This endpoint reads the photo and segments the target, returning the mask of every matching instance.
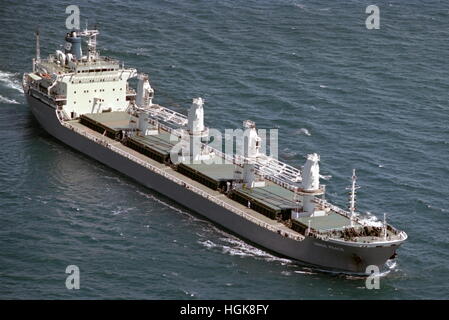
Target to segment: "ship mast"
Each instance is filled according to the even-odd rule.
[[[85,30],[80,33],[81,36],[83,36],[87,37],[88,57],[87,55],[88,61],[90,61],[98,58],[98,53],[96,50],[96,46],[97,42],[96,40],[96,36],[99,35],[99,31],[97,29],[89,30],[87,28],[87,23],[86,26]]]
[[[350,187],[346,189],[350,190],[349,197],[349,209],[351,214],[350,218],[351,222],[351,227],[353,227],[353,223],[356,207],[356,190],[360,188],[360,187],[356,185],[356,181],[357,177],[355,173],[357,171],[354,169],[353,168],[352,181],[351,187]]]
[[[40,40],[39,29],[37,29],[35,34],[36,40],[36,57],[32,59],[33,68],[33,72],[37,71],[36,70],[36,64],[40,62]]]

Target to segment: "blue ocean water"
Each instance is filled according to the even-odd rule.
[[[50,2],[1,0],[0,9],[0,138],[0,298],[15,299],[317,299],[435,299],[449,298],[449,210],[448,206],[449,156],[449,3],[442,1],[375,1],[380,9],[380,30],[367,30],[365,25],[367,1],[231,0],[145,1],[54,1]],[[382,278],[379,290],[366,290],[364,279],[320,272],[299,266],[289,260],[273,256],[230,235],[188,210],[60,143],[43,131],[30,113],[20,86],[21,74],[30,70],[34,49],[34,30],[40,26],[42,56],[58,49],[65,33],[65,7],[71,4],[79,4],[83,26],[86,18],[100,27],[99,47],[102,52],[150,74],[157,102],[185,113],[193,97],[205,97],[206,124],[217,129],[240,128],[242,120],[251,119],[261,128],[279,128],[279,158],[295,166],[303,165],[305,153],[320,153],[322,173],[333,177],[327,182],[328,199],[342,206],[346,205],[346,191],[352,168],[357,168],[360,186],[358,210],[382,216],[386,212],[391,224],[408,232],[409,240],[399,251],[397,261]],[[65,268],[73,264],[79,266],[81,274],[81,290],[67,290]]]

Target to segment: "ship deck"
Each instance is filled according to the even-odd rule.
[[[90,122],[103,127],[111,129],[116,131],[122,129],[131,129],[131,121],[137,122],[137,118],[125,112],[120,112],[116,111],[114,112],[92,113],[82,115],[83,119]]]
[[[137,119],[125,112],[104,112],[106,113],[87,114],[83,115],[80,120],[69,121],[70,124],[108,142],[118,148],[131,154],[136,157],[153,165],[221,200],[263,221],[286,231],[296,232],[278,220],[289,220],[292,211],[302,206],[300,199],[297,203],[295,193],[264,178],[265,186],[246,188],[240,184],[233,184],[232,190],[229,196],[220,191],[225,190],[228,182],[234,182],[236,165],[217,156],[207,161],[182,161],[175,169],[169,166],[170,152],[179,141],[171,138],[171,134],[159,128],[156,134],[143,136],[139,135],[129,135],[124,144],[116,140],[121,130],[136,128]],[[321,231],[338,230],[350,226],[350,218],[329,210],[324,216],[306,217],[301,217],[296,220],[305,227],[310,223],[311,228]],[[356,227],[361,225],[354,223]]]
[[[182,160],[178,167],[178,171],[202,183],[211,188],[216,190],[220,187],[224,191],[227,187],[227,182],[231,183],[234,179],[234,174],[236,166],[232,163],[216,155],[205,161],[196,161]]]
[[[173,176],[180,179],[193,186],[203,191],[212,197],[214,197],[250,215],[255,218],[260,220],[270,225],[279,229],[279,230],[293,234],[299,237],[303,237],[300,233],[293,231],[282,223],[267,217],[229,198],[224,194],[218,191],[213,190],[202,184],[178,172],[172,168],[164,164],[158,162],[130,148],[115,140],[103,135],[98,132],[87,127],[77,120],[66,121],[74,127],[86,132],[94,136],[99,139],[104,141],[123,151],[128,153],[158,168],[163,170]]]
[[[276,211],[280,211],[285,209],[289,209],[296,208],[298,205],[294,199],[294,192],[284,188],[270,181],[265,180],[265,186],[261,187],[251,188],[240,188],[233,191],[240,194],[246,198],[250,201],[253,200],[258,202]]]
[[[135,135],[129,138],[131,140],[141,145],[152,149],[165,156],[169,156],[171,150],[176,143],[175,141],[170,141],[170,134],[165,132],[160,132],[159,130],[159,134],[142,136]]]
[[[341,229],[345,227],[350,226],[350,219],[337,213],[331,211],[324,216],[308,217],[301,217],[297,220],[303,224],[307,226],[310,219],[311,228],[322,231],[336,230]],[[358,227],[361,225],[355,222],[354,223],[354,227]]]
[[[185,161],[181,161],[182,164],[188,167],[193,170],[197,171],[215,180],[231,180],[234,178],[234,174],[236,166],[232,163],[218,156],[215,156],[205,162],[201,161],[202,162],[191,161],[193,162]]]

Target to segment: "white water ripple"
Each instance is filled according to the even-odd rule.
[[[16,104],[19,104],[19,102],[15,101],[17,100],[11,99],[10,99],[1,95],[0,96],[0,103]]]
[[[22,93],[24,93],[21,85],[19,80],[17,78],[18,74],[16,74],[0,70],[0,83],[7,87],[18,91]]]
[[[301,128],[295,133],[304,135],[308,136],[311,136],[311,134],[309,130],[305,128]]]
[[[292,262],[291,260],[274,256],[261,249],[259,249],[248,244],[243,241],[226,234],[226,237],[222,237],[219,239],[221,243],[216,243],[210,240],[198,241],[198,243],[209,249],[218,248],[224,253],[233,256],[248,257],[252,257],[265,260],[270,262],[274,261],[279,262],[283,264],[287,264]],[[220,232],[223,234],[225,232]]]

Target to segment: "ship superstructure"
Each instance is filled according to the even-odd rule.
[[[255,123],[249,120],[243,122],[244,136],[241,154],[223,152],[209,143],[209,131],[204,121],[204,99],[195,98],[186,116],[153,102],[154,92],[150,84],[148,75],[139,73],[134,68],[126,68],[117,60],[100,55],[96,48],[97,29],[67,32],[64,51],[58,50],[46,59],[40,59],[39,38],[37,34],[36,57],[33,61],[33,72],[25,73],[23,79],[24,90],[33,113],[44,128],[61,141],[193,210],[241,237],[282,256],[320,267],[349,272],[363,273],[369,265],[383,266],[387,260],[395,256],[396,250],[408,235],[383,222],[370,222],[355,211],[355,171],[350,196],[350,212],[330,204],[324,198],[325,186],[320,183],[319,154],[309,154],[301,171],[261,152],[261,140]],[[132,89],[127,81],[132,78],[137,78],[137,89]],[[83,55],[83,39],[87,41]]]

